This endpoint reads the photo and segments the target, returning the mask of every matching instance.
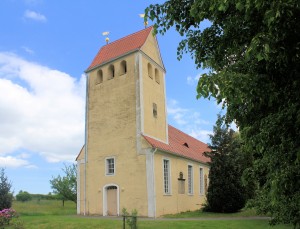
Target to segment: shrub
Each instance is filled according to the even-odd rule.
[[[21,201],[23,202],[28,201],[32,199],[32,197],[28,192],[24,191],[21,190],[16,196],[17,201]]]
[[[11,207],[12,205],[13,196],[10,190],[12,186],[11,182],[10,182],[5,174],[5,170],[2,168],[0,171],[0,210],[5,209],[7,209]]]
[[[10,208],[8,209],[4,209],[0,211],[0,228],[4,228],[5,225],[9,225],[9,223],[13,217],[17,217],[17,214],[15,210]]]

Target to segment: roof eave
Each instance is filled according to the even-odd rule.
[[[133,50],[132,50],[116,57],[114,58],[109,59],[103,62],[92,67],[87,69],[88,70],[83,71],[86,73],[88,73],[94,70],[95,69],[100,67],[108,63],[124,57],[125,56],[129,55],[140,50],[140,48],[138,48]]]
[[[175,152],[169,151],[163,149],[158,147],[153,147],[156,148],[161,151],[165,153],[177,156],[181,158],[189,159],[190,160],[203,164],[208,165],[208,162],[204,162],[200,160],[195,159],[191,157],[185,156]]]

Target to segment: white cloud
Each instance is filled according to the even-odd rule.
[[[196,76],[192,77],[193,76],[188,76],[187,79],[187,84],[193,86],[197,85],[199,80],[201,76],[201,74],[197,74]]]
[[[181,130],[195,138],[202,141],[206,143],[209,141],[209,136],[207,135],[212,133],[212,131],[208,130],[207,131],[207,126],[211,124],[207,121],[201,118],[201,114],[198,112],[191,109],[184,108],[180,107],[179,102],[173,99],[169,99],[171,100],[168,100],[167,107],[168,115],[171,119],[173,121],[179,126]]]
[[[32,166],[29,162],[23,159],[17,158],[10,156],[6,156],[4,157],[0,156],[0,167],[5,168],[10,168],[23,167]]]
[[[30,19],[42,22],[46,22],[47,20],[47,19],[44,15],[34,11],[28,10],[26,10],[24,14],[24,17]]]
[[[210,141],[209,135],[214,133],[213,132],[213,131],[204,130],[200,129],[198,129],[194,128],[196,129],[191,129],[189,133],[190,136],[191,134],[191,136],[204,142],[207,143]]]
[[[31,49],[25,46],[22,46],[22,49],[29,54],[34,54],[34,51]]]
[[[32,152],[36,152],[51,162],[65,161],[66,160],[73,161],[83,144],[84,140],[84,108],[85,78],[82,74],[80,80],[77,80],[66,73],[43,66],[36,63],[29,62],[12,53],[6,53],[0,52],[0,148],[0,155],[7,155],[19,149],[25,149]],[[18,164],[25,157],[21,158],[14,163]],[[9,161],[14,161],[10,157]]]

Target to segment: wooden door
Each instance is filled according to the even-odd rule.
[[[107,215],[110,216],[116,216],[117,214],[117,187],[115,186],[111,186],[107,188]]]

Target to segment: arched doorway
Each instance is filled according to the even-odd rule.
[[[113,184],[108,184],[103,187],[103,216],[118,216],[119,214],[119,188],[117,185]]]

